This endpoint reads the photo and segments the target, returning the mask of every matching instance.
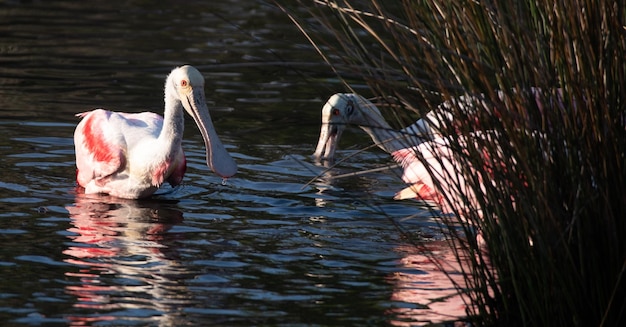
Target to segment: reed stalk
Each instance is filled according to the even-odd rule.
[[[464,272],[466,283],[458,288],[469,297],[468,316],[474,325],[539,326],[617,326],[626,324],[626,5],[623,0],[549,0],[545,1],[407,0],[395,1],[303,0],[298,2],[314,20],[305,20],[298,8],[281,5],[337,74],[345,80],[359,78],[370,86],[372,94],[388,101],[385,113],[392,126],[401,128],[446,100],[466,94],[481,95],[485,105],[469,113],[461,107],[452,109],[455,119],[463,124],[442,123],[445,134],[450,135],[460,173],[465,177],[468,187],[457,185],[461,193],[468,194],[467,201],[449,203],[456,214],[453,218],[443,218],[442,226],[450,235],[459,260],[469,260],[470,265]],[[477,130],[493,130],[493,137],[462,148],[459,135],[466,135]],[[480,231],[486,243],[483,248],[470,236],[475,229]],[[469,201],[472,193],[477,195],[475,201]]]

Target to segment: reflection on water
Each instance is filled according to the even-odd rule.
[[[167,231],[174,225],[182,221],[184,215],[178,210],[165,207],[158,202],[122,200],[107,196],[77,194],[75,204],[66,208],[70,214],[71,223],[68,247],[62,252],[70,257],[64,261],[78,267],[77,271],[65,272],[66,277],[79,280],[80,284],[71,284],[66,287],[67,293],[76,297],[75,308],[85,309],[85,315],[72,315],[66,318],[74,325],[84,325],[100,321],[115,320],[120,324],[126,319],[131,321],[144,320],[160,325],[171,325],[180,320],[180,307],[189,305],[194,301],[187,289],[181,282],[187,278],[188,271],[177,260],[176,250],[163,244]]]
[[[403,252],[403,257],[400,261],[402,269],[390,276],[389,280],[394,284],[394,290],[391,300],[406,304],[389,311],[396,317],[390,321],[393,326],[414,326],[418,321],[424,324],[445,320],[452,321],[457,320],[466,316],[466,304],[469,299],[463,299],[456,289],[462,287],[465,283],[449,243],[444,241],[432,241],[419,248],[407,245],[399,247],[396,251]]]
[[[332,204],[333,199],[337,198],[331,194],[342,191],[337,185],[335,177],[339,174],[339,169],[335,169],[332,165],[325,161],[321,163],[315,162],[318,167],[323,169],[316,175],[314,179],[307,182],[311,184],[317,189],[315,200],[316,206],[321,207],[325,207],[328,203]]]

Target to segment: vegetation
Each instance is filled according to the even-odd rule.
[[[477,193],[477,200],[450,204],[458,215],[442,226],[464,226],[449,228],[459,260],[470,258],[470,267],[464,272],[467,285],[461,287],[472,303],[468,308],[468,316],[474,325],[539,326],[616,326],[626,324],[626,5],[623,0],[549,0],[545,1],[409,0],[393,1],[305,0],[298,2],[314,20],[302,18],[295,8],[285,9],[321,55],[341,78],[357,78],[368,83],[373,94],[385,100],[389,110],[384,111],[394,127],[403,127],[446,100],[465,94],[482,95],[484,103],[471,112],[459,107],[452,109],[456,121],[472,123],[454,124],[442,121],[444,131],[458,144],[459,136],[477,130],[495,130],[495,137],[476,146],[458,148],[459,170],[467,176],[469,189],[460,191]],[[467,234],[479,229],[486,243],[483,249]]]

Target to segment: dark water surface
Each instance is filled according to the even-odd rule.
[[[274,7],[255,1],[164,1],[155,6],[148,1],[10,1],[0,2],[0,245],[0,325],[150,326],[249,325],[386,325],[409,326],[444,320],[464,312],[458,298],[430,304],[430,300],[453,293],[449,281],[390,223],[393,218],[415,234],[430,231],[436,221],[413,202],[394,202],[390,197],[403,186],[394,172],[388,171],[330,181],[328,173],[307,184],[324,170],[309,160],[318,136],[320,108],[329,95],[344,90],[289,20]],[[163,80],[173,67],[186,63],[194,65],[204,74],[209,105],[218,134],[239,165],[239,174],[225,183],[205,167],[203,142],[193,123],[188,119],[184,145],[189,163],[183,186],[173,190],[166,186],[150,200],[134,201],[82,194],[75,189],[73,130],[78,120],[74,114],[99,107],[123,111],[163,111]],[[377,149],[359,153],[331,173],[339,174],[388,164],[389,158]],[[339,157],[346,157],[370,142],[364,135],[345,137]],[[445,246],[433,240],[428,247],[443,258],[450,255]]]

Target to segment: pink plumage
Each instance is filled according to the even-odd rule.
[[[163,117],[153,112],[133,113],[122,113],[98,109],[76,115],[82,118],[74,133],[78,184],[84,188],[86,193],[106,193],[117,197],[135,199],[150,196],[166,181],[174,187],[181,183],[186,170],[186,161],[182,147],[182,137],[184,126],[184,111],[188,112],[194,119],[204,138],[207,154],[207,165],[217,174],[225,178],[236,174],[237,166],[222,144],[214,129],[204,98],[204,79],[196,69],[190,66],[183,66],[173,70],[167,78],[165,88],[165,108]]]

